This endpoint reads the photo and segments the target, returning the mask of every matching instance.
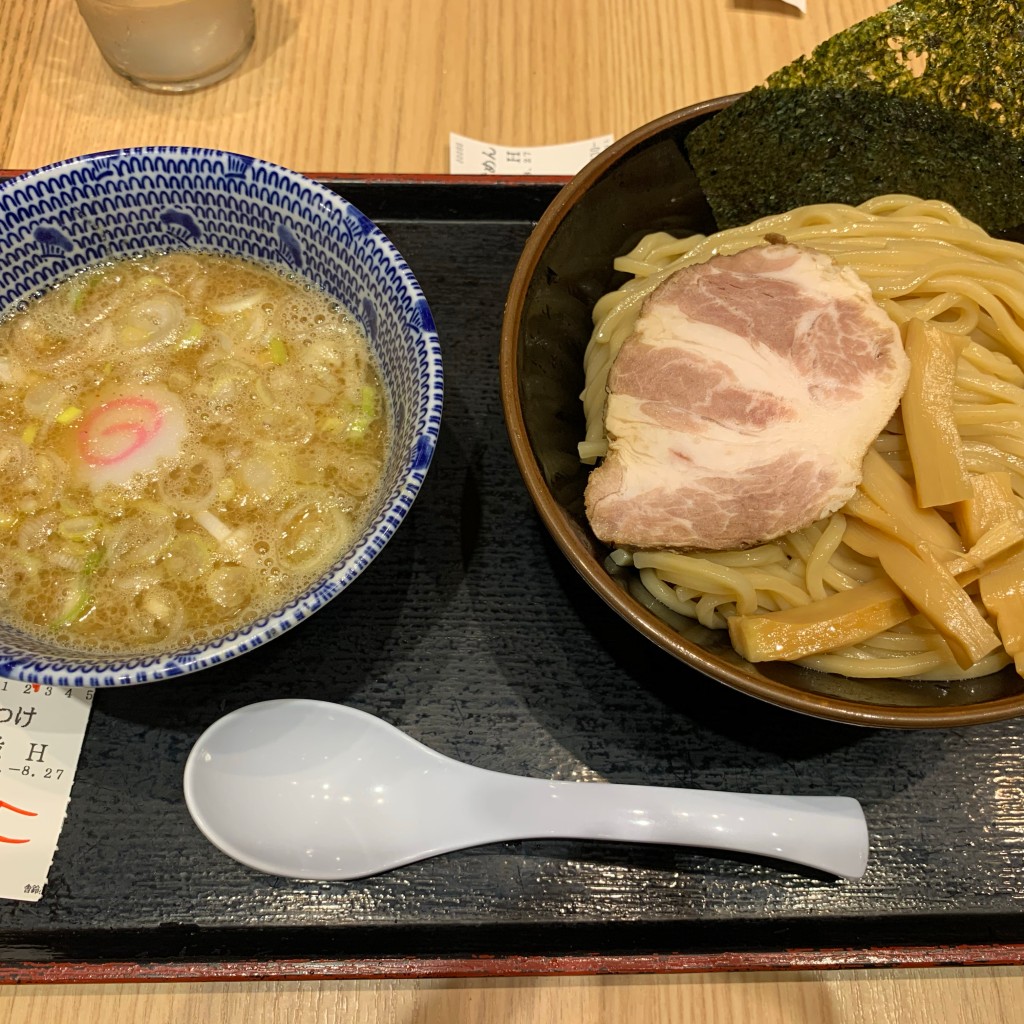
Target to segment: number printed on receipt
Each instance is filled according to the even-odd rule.
[[[65,817],[74,776],[95,691],[91,688],[50,686],[0,679],[0,898],[36,901],[42,896]]]

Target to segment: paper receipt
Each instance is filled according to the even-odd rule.
[[[91,688],[51,686],[0,679],[0,898],[37,902],[42,896],[66,814],[68,802],[95,690]]]
[[[455,133],[450,133],[449,158],[450,174],[515,176],[519,175],[572,176],[613,142],[613,135],[607,135],[563,144],[527,147],[509,147],[472,139]]]

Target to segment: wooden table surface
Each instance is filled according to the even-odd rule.
[[[167,143],[206,145],[242,151],[307,172],[447,174],[449,131],[509,146],[547,145],[607,134],[619,136],[651,119],[700,99],[744,90],[829,35],[888,5],[884,0],[808,0],[806,16],[777,0],[305,0],[255,0],[259,28],[254,51],[232,79],[190,96],[154,95],[135,89],[114,75],[102,61],[71,0],[4,0],[0,6],[0,167],[26,169],[83,152],[128,145]],[[816,1024],[842,1021],[999,1023],[1024,1020],[1024,972],[1014,966],[911,969],[450,980],[123,983],[8,986],[0,990],[0,1024],[84,1024],[248,1021],[329,1021],[433,1024],[699,1021]]]

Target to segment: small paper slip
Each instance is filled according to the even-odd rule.
[[[37,902],[42,896],[65,817],[71,789],[95,691],[91,688],[51,686],[0,679],[0,898]]]
[[[806,0],[783,0],[784,3],[795,8],[805,14],[807,10]]]
[[[531,147],[508,147],[476,140],[450,132],[450,174],[475,174],[508,176],[523,175],[558,176],[573,175],[612,143],[614,136],[608,135],[563,144]]]

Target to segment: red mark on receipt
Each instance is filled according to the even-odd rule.
[[[31,811],[20,808],[1,799],[0,800],[0,811],[5,810],[9,810],[15,813],[26,816],[36,816],[36,812]],[[0,835],[0,843],[20,844],[29,842],[29,839],[18,839]]]

